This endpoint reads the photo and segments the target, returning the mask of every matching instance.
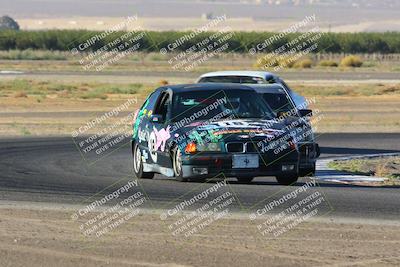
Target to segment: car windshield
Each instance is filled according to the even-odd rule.
[[[262,93],[263,97],[263,98],[269,106],[275,113],[284,112],[288,112],[294,109],[296,109],[295,108],[285,93]]]
[[[182,121],[180,120],[191,121],[208,120],[221,119],[229,117],[238,118],[248,118],[271,119],[277,117],[273,112],[259,96],[255,91],[235,89],[224,89],[222,90],[210,90],[174,93],[171,114],[172,121]]]
[[[268,83],[264,79],[259,77],[245,76],[215,76],[213,77],[204,77],[200,79],[199,83],[232,83],[251,84],[264,84]]]

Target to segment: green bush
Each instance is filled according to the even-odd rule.
[[[108,98],[108,96],[102,93],[93,91],[94,92],[89,92],[80,96],[80,98],[85,99],[96,99],[96,98],[104,100]]]
[[[337,67],[338,65],[338,63],[334,61],[330,60],[322,60],[319,62],[319,66],[326,67]]]
[[[349,56],[347,56],[342,59],[340,65],[344,67],[361,67],[363,63],[360,57],[359,56],[351,55]]]

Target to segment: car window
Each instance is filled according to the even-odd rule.
[[[156,91],[154,92],[146,99],[148,99],[148,103],[147,100],[146,102],[143,104],[146,104],[146,103],[147,102],[147,104],[146,108],[148,110],[154,110],[156,103],[160,94],[160,91]],[[143,109],[143,106],[142,107]]]
[[[266,83],[264,79],[259,77],[244,76],[240,76],[240,83],[245,84],[264,84]]]
[[[263,93],[263,98],[270,107],[275,113],[282,112],[286,112],[290,111],[294,109],[294,107],[288,97],[285,93]]]
[[[304,109],[308,107],[307,101],[306,98],[298,94],[292,90],[291,89],[281,78],[278,82],[282,85],[286,91],[288,93],[298,109]]]
[[[207,77],[201,78],[199,82],[202,83],[240,83],[240,78],[236,76],[217,76],[213,77]]]
[[[209,120],[219,116],[226,117],[233,116],[236,118],[250,118],[271,119],[276,116],[273,112],[258,95],[256,92],[247,90],[233,89],[225,89],[223,90],[214,90],[183,92],[175,93],[173,98],[172,109],[172,121],[176,121],[183,120],[188,121]]]
[[[162,92],[160,96],[155,107],[153,114],[160,115],[161,115],[163,119],[166,119],[167,111],[168,111],[169,99],[170,96],[168,92]]]

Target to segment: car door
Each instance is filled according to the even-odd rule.
[[[158,99],[160,95],[160,90],[156,90],[148,97],[138,112],[136,119],[134,124],[133,137],[138,144],[142,152],[143,157],[145,163],[152,163],[150,155],[149,142],[149,137],[152,129],[150,123],[150,118],[156,105]]]
[[[170,130],[170,126],[168,122],[169,115],[171,103],[171,98],[172,94],[169,90],[165,90],[160,93],[153,111],[149,121],[149,140],[148,144],[151,160],[152,158],[153,163],[160,165],[161,167],[165,167],[170,168],[172,164],[171,165],[170,153],[168,145],[168,142],[171,137]]]

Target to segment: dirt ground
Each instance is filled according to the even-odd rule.
[[[245,216],[234,215],[218,220],[198,233],[188,238],[174,237],[160,218],[157,211],[142,213],[110,232],[98,238],[83,236],[79,229],[78,224],[70,219],[72,211],[64,208],[17,208],[3,204],[0,210],[0,266],[106,266],[110,265],[129,266],[290,266],[400,266],[400,225],[396,224],[336,221],[332,219],[325,221],[309,221],[303,223],[281,236],[274,238],[261,236]]]
[[[97,116],[109,111],[131,99],[137,99],[137,103],[124,112],[134,112],[145,99],[144,95],[125,95],[111,96],[106,100],[96,99],[82,99],[46,98],[38,102],[36,97],[32,96],[16,98],[12,97],[0,97],[0,105],[2,109],[0,113],[0,136],[8,136],[69,135],[75,130]],[[314,125],[315,130],[320,133],[333,132],[396,132],[400,131],[399,117],[400,113],[398,105],[399,101],[399,95],[387,96],[382,96],[359,97],[342,96],[316,97],[316,103],[311,107],[315,110],[319,110],[321,115]]]

